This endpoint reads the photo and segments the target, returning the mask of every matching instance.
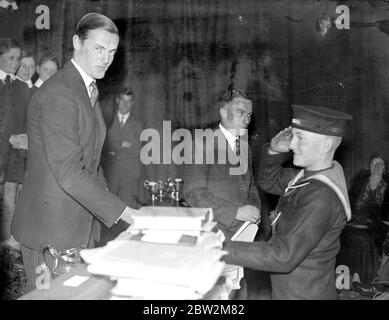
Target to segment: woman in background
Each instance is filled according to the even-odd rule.
[[[341,237],[341,247],[336,264],[349,266],[351,276],[356,274],[360,277],[354,277],[353,288],[362,294],[367,295],[372,295],[376,292],[374,287],[371,285],[371,281],[375,279],[383,250],[383,245],[386,233],[382,222],[387,214],[389,195],[388,183],[386,180],[386,164],[384,158],[375,152],[370,159],[369,164],[369,170],[363,169],[353,178],[350,185],[349,195],[352,212],[352,218],[343,231]]]

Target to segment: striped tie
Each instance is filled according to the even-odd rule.
[[[94,107],[98,99],[98,95],[99,95],[96,83],[94,80],[90,85],[89,87],[90,91],[90,98],[92,106],[93,107]]]
[[[5,78],[5,84],[8,86],[10,86],[12,82],[11,80],[11,76],[8,74]]]
[[[237,136],[235,140],[235,152],[237,157],[240,157],[240,136]]]

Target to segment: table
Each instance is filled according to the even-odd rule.
[[[94,275],[88,272],[86,264],[80,264],[80,265],[72,269],[67,273],[61,275],[50,282],[50,289],[36,289],[20,297],[18,300],[109,300],[114,298],[110,293],[110,290],[115,286],[115,281],[108,279],[110,277]],[[223,278],[202,298],[205,300],[225,300],[228,294],[224,285]],[[68,281],[74,280],[80,277],[85,277],[86,281],[75,287],[64,285]]]
[[[109,299],[111,290],[116,283],[108,278],[109,277],[93,275],[88,272],[86,268],[86,264],[81,264],[74,268],[69,272],[61,275],[50,282],[50,289],[36,289],[20,297],[18,300],[96,300]],[[74,277],[85,277],[88,279],[76,287],[63,285],[68,279],[75,279]]]

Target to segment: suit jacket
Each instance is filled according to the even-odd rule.
[[[6,171],[8,166],[9,148],[9,139],[12,132],[13,124],[14,121],[12,111],[12,90],[10,85],[5,85],[5,83],[0,80],[0,172],[0,183],[3,184],[6,179]]]
[[[107,132],[106,139],[104,145],[104,157],[110,152],[114,152],[116,160],[132,158],[139,160],[139,155],[141,147],[140,135],[143,128],[142,123],[131,115],[129,117],[126,122],[122,128],[120,128],[119,120],[116,113]],[[129,148],[122,148],[121,146],[124,140],[132,143],[132,146]]]
[[[27,113],[27,130],[29,141],[27,168],[28,173],[26,177],[20,198],[16,206],[12,227],[12,235],[24,246],[37,249],[41,244],[48,243],[59,249],[77,247],[90,244],[93,223],[96,218],[109,227],[113,225],[127,206],[112,193],[108,192],[99,166],[101,150],[105,137],[105,126],[98,103],[92,108],[83,79],[72,63],[68,62],[63,68],[43,84],[30,100]]]
[[[27,84],[17,79],[12,82],[11,89],[11,111],[12,123],[11,134],[17,135],[18,134],[26,133],[26,111],[31,92]],[[11,144],[9,144],[8,151],[8,163],[6,175],[6,181],[19,183],[23,183],[26,163],[26,156],[27,154],[25,150],[18,149],[14,149]]]
[[[192,160],[194,163],[196,155],[203,154],[203,164],[194,164],[186,166],[184,177],[184,199],[190,206],[199,207],[210,207],[213,209],[214,217],[218,224],[218,227],[225,233],[226,237],[231,237],[239,228],[244,222],[235,219],[239,207],[249,204],[261,209],[261,203],[252,173],[252,167],[251,152],[248,144],[241,143],[241,149],[242,161],[247,161],[247,171],[239,175],[232,175],[230,169],[238,166],[233,156],[229,158],[228,152],[231,156],[233,152],[221,131],[218,128],[212,132],[221,138],[214,140],[215,144],[206,143],[204,138],[203,152],[195,145]],[[206,161],[207,155],[210,160],[213,154],[214,162],[207,164]],[[248,149],[244,153],[245,144]],[[227,160],[231,158],[231,163]],[[242,156],[246,155],[247,159]]]

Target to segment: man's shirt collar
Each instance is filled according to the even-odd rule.
[[[220,122],[219,125],[219,127],[222,132],[226,138],[232,150],[235,151],[236,141],[237,136],[234,135],[229,131],[225,128],[223,126]]]
[[[8,74],[10,76],[12,81],[14,81],[16,78],[14,74],[9,74],[0,69],[0,81],[1,79],[4,83],[5,81],[5,79]]]
[[[120,113],[120,111],[117,112],[117,113],[119,121],[120,123],[123,118],[123,121],[125,124],[130,115],[130,112],[129,112],[125,114]]]
[[[71,59],[71,61],[76,68],[79,72],[82,78],[87,89],[88,95],[90,95],[90,89],[89,87],[92,82],[96,80],[94,79],[88,75],[86,73],[75,61],[74,59]]]
[[[41,85],[45,82],[40,78],[38,78],[35,83],[34,86],[38,88],[42,86]]]
[[[17,79],[27,84],[29,88],[32,88],[33,86],[31,79],[30,79],[26,81],[17,76],[16,75],[16,79]]]

